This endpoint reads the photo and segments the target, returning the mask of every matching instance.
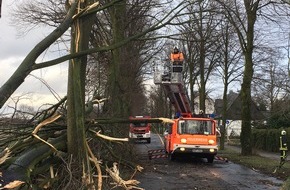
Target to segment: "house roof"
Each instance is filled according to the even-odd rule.
[[[228,96],[227,113],[227,117],[225,118],[232,120],[241,120],[242,116],[241,117],[242,104],[241,95],[236,93],[231,92]],[[260,111],[258,107],[252,99],[251,104],[251,118],[254,120],[260,120],[265,119],[264,113],[261,111]],[[222,115],[223,104],[223,100],[221,99],[217,99],[215,102],[215,113],[217,117],[221,117]]]

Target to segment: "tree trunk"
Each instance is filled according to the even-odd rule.
[[[80,185],[72,184],[71,183],[71,187],[79,186],[77,187],[87,186],[93,182],[88,154],[86,145],[85,122],[85,79],[86,75],[87,55],[82,57],[70,60],[69,65],[68,81],[67,104],[67,123],[68,125],[67,130],[67,134],[68,154],[71,155],[72,160],[72,164],[74,172],[72,172],[73,177]],[[90,34],[93,21],[93,16],[86,16],[78,19],[74,23],[71,28],[71,53],[76,53],[88,49],[89,39]],[[82,3],[79,3],[79,11],[89,5],[91,1],[88,0]],[[82,184],[81,182],[85,183],[87,184]]]
[[[205,114],[206,112],[206,107],[205,103],[206,97],[206,93],[205,73],[205,51],[204,46],[205,46],[203,41],[201,42],[200,51],[200,79],[199,96],[199,108],[201,111],[202,109]]]
[[[195,101],[194,103],[196,95],[194,91],[194,86],[196,83],[196,77],[197,77],[195,73],[194,75],[194,71],[197,69],[196,64],[196,60],[192,58],[193,57],[189,55],[189,56],[191,60],[188,61],[189,77],[189,86],[190,94],[189,92],[190,96],[190,104],[192,113],[196,112],[195,111]],[[192,52],[188,53],[191,54],[191,53]]]
[[[110,67],[109,79],[110,97],[110,107],[112,110],[114,116],[117,117],[128,116],[128,108],[126,105],[126,101],[123,97],[125,93],[124,89],[121,88],[122,79],[120,76],[121,70],[120,72],[121,66],[127,66],[125,62],[124,52],[122,51],[123,47],[112,50],[112,61]],[[112,25],[113,38],[113,42],[114,43],[124,40],[125,36],[125,29],[124,27],[126,11],[126,2],[125,0],[115,4],[114,6],[110,8],[110,13]]]
[[[244,0],[244,4],[246,9],[247,19],[246,44],[244,48],[245,62],[245,67],[242,86],[241,88],[242,108],[242,121],[241,140],[242,152],[241,150],[242,155],[251,155],[252,153],[251,127],[251,84],[254,70],[253,67],[253,59],[252,57],[254,45],[254,27],[256,20],[256,14],[260,0],[253,2],[248,0]]]
[[[199,13],[200,27],[199,31],[200,35],[200,51],[199,49],[200,57],[199,63],[200,69],[200,78],[199,97],[199,109],[203,111],[203,113],[206,113],[206,107],[205,103],[206,97],[206,93],[205,84],[206,86],[205,77],[205,59],[206,53],[205,44],[205,40],[206,40],[203,32],[203,11],[201,3],[202,3],[200,0],[199,4],[200,3],[199,7],[200,7]]]
[[[223,150],[224,150],[225,141],[226,133],[226,127],[227,111],[227,89],[228,87],[226,83],[224,87],[223,98],[223,102],[222,119],[222,124],[220,130],[221,134],[220,143],[220,149]]]
[[[241,140],[242,151],[242,155],[250,155],[252,154],[252,150],[251,129],[251,84],[253,73],[253,64],[251,55],[246,55],[246,60],[243,81],[241,90],[242,108],[242,127],[240,140]]]
[[[27,150],[14,160],[10,166],[4,171],[3,172],[3,181],[2,185],[4,185],[14,181],[17,180],[30,183],[30,175],[33,171],[38,163],[42,160],[43,160],[53,155],[54,152],[50,146],[41,142],[28,148],[27,149]],[[62,151],[66,151],[66,147],[65,136],[60,136],[60,137],[53,139],[49,139],[48,142],[54,146],[57,150]]]
[[[224,81],[223,100],[222,119],[222,123],[220,129],[221,136],[220,139],[220,149],[223,150],[224,150],[226,134],[226,127],[228,100],[227,91],[228,93],[229,77],[229,64],[230,66],[229,57],[229,50],[230,52],[229,45],[229,29],[227,25],[225,31],[224,41],[223,41],[225,49],[224,52],[224,67],[223,71],[224,69],[223,75],[224,73]]]

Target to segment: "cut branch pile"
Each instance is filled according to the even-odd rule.
[[[66,127],[62,121],[62,115],[56,112],[45,119],[36,126],[31,123],[17,124],[11,124],[4,126],[0,126],[0,136],[2,152],[0,155],[0,162],[1,176],[0,189],[12,189],[18,187],[25,189],[29,188],[35,180],[41,182],[41,184],[33,184],[39,188],[46,189],[53,188],[53,186],[60,177],[59,165],[64,165],[68,168],[67,171],[72,172],[66,153],[67,149],[66,142]],[[87,149],[91,160],[96,169],[97,175],[97,185],[98,189],[102,189],[104,175],[102,174],[102,170],[109,173],[109,175],[116,184],[114,184],[125,189],[142,189],[138,187],[139,182],[133,179],[123,180],[119,175],[119,168],[117,173],[103,165],[97,155],[110,155],[113,159],[117,159],[121,165],[131,168],[135,168],[134,174],[135,176],[136,171],[141,171],[143,168],[129,161],[120,158],[119,153],[114,152],[109,142],[116,144],[119,146],[123,146],[122,142],[128,142],[128,138],[117,138],[102,134],[98,122],[94,124],[88,122],[90,129],[88,135]],[[97,153],[102,150],[91,149],[89,145],[94,141],[98,141],[100,147],[108,153]],[[106,123],[103,119],[102,123]],[[106,120],[110,124],[110,120]],[[94,136],[89,135],[94,133]]]

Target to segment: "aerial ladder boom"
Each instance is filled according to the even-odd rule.
[[[182,77],[183,64],[171,64],[170,72],[166,74],[163,74],[158,71],[155,71],[154,79],[154,83],[160,85],[164,90],[171,103],[174,107],[177,113],[178,113],[183,117],[190,117],[192,116],[192,112],[188,96],[187,97],[186,91]]]

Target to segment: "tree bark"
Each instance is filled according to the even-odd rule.
[[[81,57],[70,60],[69,65],[68,81],[67,104],[67,137],[68,153],[73,160],[73,165],[75,172],[72,173],[74,178],[81,182],[86,182],[86,184],[81,184],[86,186],[90,184],[93,184],[93,180],[90,165],[89,157],[86,144],[85,123],[85,81],[86,75],[87,55]],[[94,16],[87,15],[76,20],[73,24],[71,28],[71,53],[74,53],[89,49],[89,38],[93,21]],[[83,2],[79,2],[78,10],[81,10],[90,5],[91,5],[92,1],[91,0],[87,0]],[[72,187],[76,185],[73,183]]]
[[[18,180],[29,183],[30,179],[30,174],[34,169],[36,164],[37,164],[42,160],[48,157],[54,153],[54,152],[51,147],[50,147],[46,144],[41,144],[39,143],[29,148],[22,154],[4,171],[3,172],[3,177],[4,185],[14,181],[14,180]],[[62,151],[66,151],[66,145],[65,136],[63,136],[47,141],[51,144],[58,150]]]
[[[241,150],[242,155],[251,155],[252,153],[251,127],[251,84],[254,70],[253,67],[253,59],[252,57],[254,45],[254,27],[256,20],[256,14],[258,7],[260,1],[258,0],[254,2],[248,0],[244,0],[244,4],[246,9],[247,19],[246,43],[246,45],[244,48],[245,62],[245,67],[242,86],[241,88],[242,108],[242,121],[241,140],[242,152]]]
[[[223,101],[222,118],[222,123],[220,129],[221,136],[220,139],[220,149],[223,150],[224,150],[225,145],[226,129],[227,111],[228,100],[227,96],[229,81],[229,50],[229,28],[227,25],[225,28],[225,32],[223,38],[225,39],[223,40],[224,46],[224,58],[223,62],[224,62],[223,66],[224,66],[223,70],[224,80]]]
[[[128,116],[129,111],[126,105],[126,101],[124,98],[125,90],[121,88],[122,86],[122,79],[120,75],[122,67],[126,67],[126,58],[123,56],[126,56],[125,51],[121,50],[125,47],[120,47],[112,50],[112,61],[110,67],[109,79],[110,97],[110,106],[113,112],[116,117]],[[113,6],[110,9],[111,23],[112,21],[113,42],[116,43],[125,40],[125,30],[126,0],[117,3]]]

